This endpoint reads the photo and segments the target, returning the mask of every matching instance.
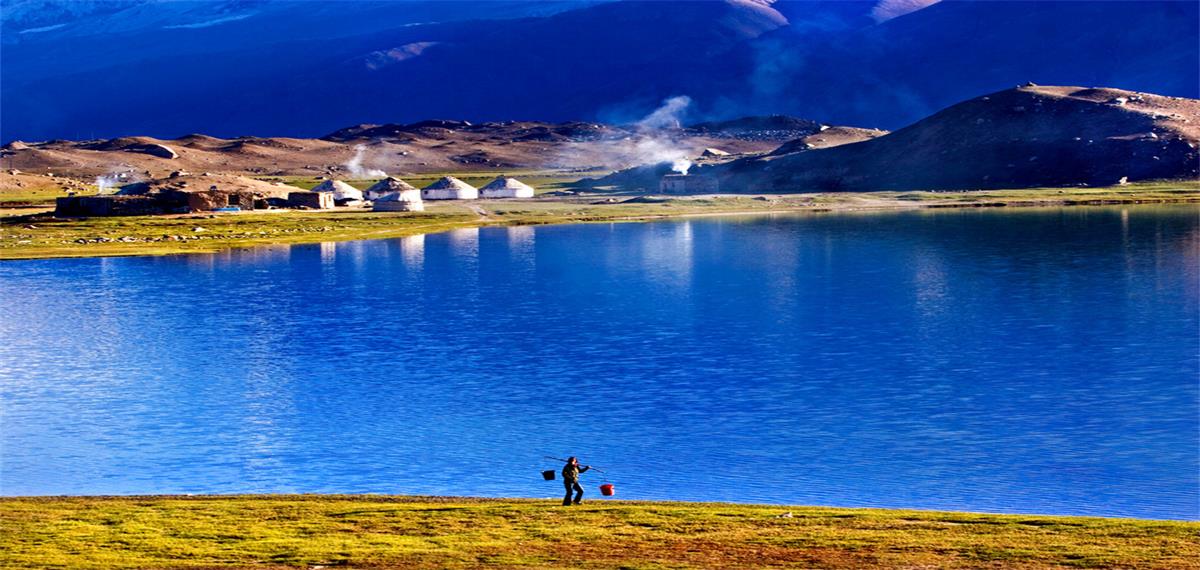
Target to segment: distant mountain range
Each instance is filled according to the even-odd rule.
[[[819,2],[728,0],[722,2],[488,1],[470,2],[102,1],[3,0],[0,78],[1,141],[146,135],[171,138],[194,131],[218,135],[320,136],[351,123],[408,123],[428,119],[626,122],[647,114],[668,97],[688,95],[687,119],[715,121],[748,115],[788,114],[830,123],[895,129],[964,99],[1029,81],[1046,84],[1099,85],[1185,97],[1200,97],[1200,11],[1196,2],[942,2],[920,9],[929,1]]]
[[[1155,179],[1196,180],[1200,174],[1200,100],[1115,89],[1027,84],[963,101],[894,132],[824,124],[788,116],[758,116],[680,126],[647,120],[626,126],[584,122],[484,122],[429,120],[407,124],[359,125],[339,129],[318,139],[245,137],[230,139],[194,134],[168,140],[142,136],[84,141],[13,142],[0,147],[4,169],[0,176],[0,189],[38,183],[37,176],[52,176],[68,190],[87,190],[79,178],[134,180],[181,175],[176,172],[367,179],[459,170],[496,172],[551,169],[576,172],[621,169],[602,178],[583,181],[579,186],[641,193],[658,191],[663,176],[674,171],[690,175],[670,180],[689,192],[710,192],[714,179],[724,193],[764,193],[896,190],[958,190],[1047,186],[1103,186]]]

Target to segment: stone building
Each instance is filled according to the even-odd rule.
[[[660,182],[660,192],[666,194],[702,194],[717,193],[719,189],[718,181],[714,178],[707,176],[703,176],[679,174],[670,174],[663,177]]]

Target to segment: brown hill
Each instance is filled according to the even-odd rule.
[[[773,130],[776,122],[743,119],[735,129],[676,129],[648,132],[629,127],[590,123],[494,122],[475,124],[464,121],[431,120],[405,125],[359,125],[342,129],[319,139],[245,137],[223,139],[195,133],[171,140],[142,137],[126,137],[94,141],[13,142],[0,150],[0,167],[41,174],[48,172],[85,179],[124,171],[142,178],[164,177],[172,171],[294,176],[380,177],[376,171],[399,174],[518,168],[543,169],[623,168],[643,161],[642,154],[646,141],[665,141],[697,156],[707,147],[717,147],[735,154],[768,152],[795,133]]]
[[[764,157],[753,157],[701,170],[720,179],[722,190],[751,192],[1005,188],[1078,185],[1110,185],[1126,180],[1197,178],[1200,161],[1200,100],[1169,97],[1112,89],[1028,85],[959,103],[899,131],[862,142],[815,150],[791,143]]]
[[[776,156],[816,149],[827,148],[864,141],[888,134],[888,132],[880,129],[868,129],[852,127],[837,126],[833,127],[823,126],[818,131],[789,141],[773,151],[769,155]]]

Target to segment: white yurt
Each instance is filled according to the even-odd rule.
[[[420,196],[420,191],[414,188],[412,191],[398,191],[385,194],[373,200],[373,211],[413,211],[417,212],[424,211],[424,207],[423,202]]]
[[[369,187],[364,191],[366,199],[371,200],[375,200],[388,194],[395,192],[407,192],[415,195],[416,200],[420,201],[420,190],[417,188],[400,179],[389,176]]]
[[[500,176],[478,190],[481,198],[530,198],[534,196],[534,188],[514,178],[504,176]]]
[[[341,204],[347,202],[358,202],[363,200],[363,192],[345,182],[331,179],[323,182],[312,189],[315,192],[329,192],[333,193],[335,202]]]
[[[457,200],[474,199],[478,198],[478,190],[474,187],[454,177],[446,176],[427,186],[421,190],[421,195],[424,200]]]

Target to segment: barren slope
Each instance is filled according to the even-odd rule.
[[[1050,87],[1029,85],[966,101],[886,136],[832,148],[806,150],[802,144],[789,144],[769,156],[748,158],[701,171],[721,177],[723,191],[767,191],[956,189],[1115,184],[1123,180],[1197,178],[1200,161],[1200,101],[1104,88]]]
[[[134,178],[160,178],[173,171],[302,176],[381,177],[375,170],[399,175],[468,170],[621,168],[644,162],[646,149],[670,146],[697,156],[708,146],[734,153],[765,153],[799,132],[775,129],[773,122],[761,128],[693,128],[646,132],[634,128],[592,123],[511,122],[474,124],[463,121],[424,121],[407,125],[361,125],[341,129],[319,139],[243,137],[228,140],[195,133],[169,140],[146,137],[126,137],[94,141],[51,141],[31,143],[13,142],[0,151],[3,168],[39,174],[49,173],[84,178],[124,172]],[[166,158],[159,145],[179,155],[175,158]]]

